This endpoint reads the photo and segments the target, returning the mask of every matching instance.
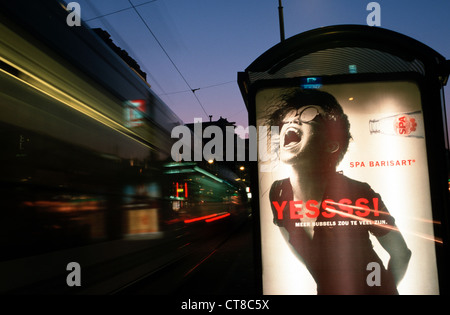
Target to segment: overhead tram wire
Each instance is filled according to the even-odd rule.
[[[119,9],[118,10],[105,14],[96,16],[96,17],[84,20],[86,22],[88,22],[97,19],[101,18],[118,13],[124,11],[131,9],[133,8],[131,7],[125,7],[127,8]],[[159,0],[150,0],[152,1],[147,1],[143,3],[134,6],[137,7],[142,6],[148,4],[148,3],[152,3],[157,1]],[[92,6],[91,7],[92,9]]]
[[[191,88],[187,81],[176,66],[173,61],[165,50],[162,45],[156,37],[142,17],[136,9],[137,7],[150,3],[158,1],[159,0],[152,0],[137,5],[133,5],[130,1],[130,7],[125,8],[121,9],[105,14],[101,15],[88,1],[88,3],[93,11],[97,13],[96,17],[84,20],[86,22],[92,21],[98,19],[102,19],[107,16],[122,12],[130,9],[134,9],[137,14],[142,21],[155,39],[159,45],[171,62],[177,71],[181,76],[190,89],[185,91],[180,92],[178,93],[187,92],[193,92],[195,98],[202,108],[204,113],[208,116],[203,106],[195,93],[200,88],[194,89]],[[151,72],[147,71],[147,75],[151,76],[154,82],[160,89],[163,93],[158,96],[175,94],[179,92],[171,93],[166,93],[162,87],[157,81],[156,79],[152,77]],[[126,46],[127,51],[134,51],[127,44]],[[113,37],[120,38],[120,37],[116,32]],[[114,29],[112,26],[107,27],[110,31]],[[124,44],[125,42],[123,39],[122,41]]]
[[[229,81],[212,85],[202,87],[195,89],[194,90],[194,91],[206,89],[219,86],[228,84],[237,82],[234,79],[233,81]],[[181,90],[183,91],[178,91],[165,93],[160,95],[160,96],[167,95],[177,94],[189,92],[192,92],[192,90]]]
[[[197,101],[201,107],[206,116],[207,119],[209,116],[201,102],[195,93],[197,89],[193,89],[188,82],[174,62],[170,56],[157,38],[155,34],[154,34],[149,26],[143,18],[139,12],[130,0],[128,0],[130,4],[134,10],[146,27],[148,31],[149,31],[156,41],[169,60],[172,64],[183,80],[192,92]]]

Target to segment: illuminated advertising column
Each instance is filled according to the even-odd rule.
[[[258,191],[259,198],[255,198],[255,216],[259,222],[263,294],[439,294],[445,291],[444,253],[446,249],[448,195],[444,129],[440,94],[448,76],[448,62],[432,49],[408,37],[383,29],[364,26],[333,26],[299,34],[271,48],[252,63],[239,77],[240,88],[249,111],[249,122],[258,129],[258,163],[254,191]]]

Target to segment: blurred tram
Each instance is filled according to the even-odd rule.
[[[70,27],[66,24],[67,12],[59,1],[3,1],[0,6],[0,263],[1,282],[0,292],[7,292],[45,279],[68,274],[65,269],[54,270],[71,259],[93,264],[130,253],[132,247],[122,246],[121,250],[111,247],[111,241],[132,239],[138,236],[162,237],[192,222],[203,222],[209,218],[224,219],[245,212],[245,191],[231,179],[223,178],[209,170],[201,163],[172,163],[170,156],[172,128],[183,123],[151,89],[138,70],[131,67],[95,32],[86,26]],[[88,249],[93,244],[106,245]],[[84,257],[72,255],[81,251]]]

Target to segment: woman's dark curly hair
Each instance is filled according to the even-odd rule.
[[[352,138],[350,132],[350,124],[347,116],[343,111],[342,107],[332,95],[326,92],[313,89],[304,90],[300,88],[289,89],[279,97],[278,102],[269,108],[269,112],[266,116],[264,124],[270,128],[270,126],[280,126],[283,119],[287,113],[293,110],[297,110],[303,106],[314,105],[321,107],[325,111],[325,115],[322,115],[328,140],[339,142],[339,149],[337,153],[334,166],[336,166],[342,159],[347,151],[350,139]]]

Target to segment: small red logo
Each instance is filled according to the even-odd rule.
[[[395,132],[399,135],[408,135],[415,131],[417,127],[417,123],[415,119],[410,117],[407,115],[398,115],[394,121],[394,128]]]

